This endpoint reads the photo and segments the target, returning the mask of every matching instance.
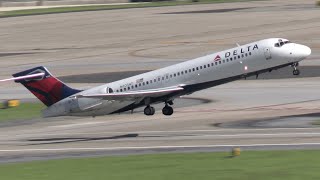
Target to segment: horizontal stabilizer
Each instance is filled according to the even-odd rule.
[[[33,79],[38,77],[42,77],[46,74],[44,73],[36,73],[38,74],[34,74],[22,76],[16,77],[5,79],[0,80],[0,82],[12,81],[23,80]]]

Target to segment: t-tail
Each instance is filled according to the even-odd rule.
[[[65,98],[77,93],[81,91],[81,90],[74,89],[69,87],[59,80],[53,76],[52,75],[45,67],[41,66],[11,75],[14,77],[26,77],[24,78],[18,78],[14,81],[22,84],[30,91],[41,101],[47,106],[50,106],[55,103]]]

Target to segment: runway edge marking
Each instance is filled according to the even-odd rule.
[[[299,146],[316,145],[320,145],[320,143],[288,143],[284,144],[244,144],[246,145],[236,144],[216,145],[201,145],[195,146],[197,145],[191,146],[159,146],[139,147],[99,147],[85,148],[87,147],[80,148],[82,147],[76,148],[58,148],[28,149],[16,149],[0,150],[0,152],[22,152],[39,151],[65,151],[74,150],[83,151],[104,150],[130,150],[134,149],[138,150],[153,149],[162,149],[183,148],[211,148],[232,147],[250,147],[271,146]]]

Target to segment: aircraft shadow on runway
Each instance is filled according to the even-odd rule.
[[[139,136],[139,134],[124,134],[126,135],[122,135],[103,137],[71,137],[53,138],[46,138],[30,139],[26,141],[31,142],[36,142],[38,143],[26,144],[29,145],[36,145],[55,144],[65,143],[80,142],[91,141],[106,140],[121,139],[130,138],[134,138]]]
[[[233,122],[226,122],[210,124],[210,126],[212,126],[222,128],[307,128],[318,127],[318,125],[314,125],[313,123],[319,121],[320,115],[320,113],[306,113],[306,114],[284,116],[282,116],[270,118],[265,118],[253,120],[241,120]]]
[[[30,142],[34,142],[36,143],[26,144],[22,146],[37,145],[56,144],[68,143],[79,142],[95,141],[104,140],[114,140],[132,138],[138,138],[136,137],[145,138],[156,138],[167,137],[165,138],[172,137],[198,136],[200,135],[194,134],[156,134],[140,135],[136,133],[130,133],[132,134],[127,134],[114,136],[102,137],[61,137],[45,138],[29,139],[26,141]]]

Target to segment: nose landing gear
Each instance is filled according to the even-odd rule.
[[[300,73],[299,69],[296,68],[299,66],[299,63],[295,63],[293,64],[292,65],[292,66],[294,70],[293,71],[293,75],[298,76]]]

